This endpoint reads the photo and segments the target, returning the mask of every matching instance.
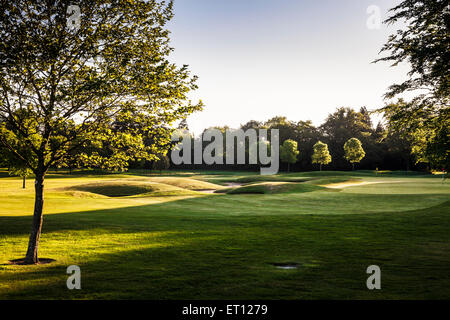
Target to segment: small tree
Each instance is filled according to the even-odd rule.
[[[22,178],[23,179],[22,188],[25,189],[26,187],[26,177],[28,177],[32,172],[30,169],[25,166],[11,166],[9,169],[9,175],[14,176],[18,176]]]
[[[282,162],[286,162],[288,165],[288,173],[290,170],[290,165],[292,162],[292,164],[296,163],[298,155],[299,155],[298,146],[297,142],[293,140],[289,139],[284,141],[280,148],[280,159]]]
[[[332,158],[328,150],[328,145],[319,141],[313,146],[313,148],[314,152],[312,156],[312,162],[313,164],[318,163],[320,166],[320,171],[322,171],[322,165],[325,165],[331,162]]]
[[[158,157],[160,159],[154,160],[152,167],[153,170],[159,170],[161,175],[162,170],[165,170],[169,168],[170,167],[170,163],[169,158],[165,155],[159,154]]]
[[[344,147],[345,155],[345,159],[349,161],[352,165],[352,170],[354,170],[354,165],[355,163],[359,163],[365,156],[365,152],[362,147],[362,144],[359,139],[355,138],[351,138],[345,143]]]

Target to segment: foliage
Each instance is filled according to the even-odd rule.
[[[173,16],[173,2],[109,0],[81,0],[77,2],[81,12],[79,28],[73,28],[67,24],[72,13],[68,12],[69,0],[32,1],[28,0],[3,1],[0,11],[0,109],[0,142],[17,160],[22,162],[35,173],[36,180],[35,213],[27,258],[28,263],[37,263],[37,245],[42,224],[43,186],[44,177],[51,166],[69,166],[74,160],[85,165],[116,170],[124,170],[130,161],[137,159],[153,160],[170,142],[171,125],[178,119],[183,119],[189,114],[202,108],[202,103],[192,104],[188,97],[189,92],[197,88],[195,76],[191,77],[187,65],[179,67],[169,61],[169,55],[173,49],[169,45],[169,32],[166,25]]]
[[[299,153],[298,149],[297,142],[291,139],[289,139],[284,141],[280,148],[279,153],[280,151],[280,160],[283,162],[290,164],[296,163]],[[289,165],[288,167],[288,172],[289,170]]]
[[[345,157],[350,163],[355,164],[353,163],[358,163],[365,157],[365,153],[362,147],[362,145],[360,141],[356,138],[351,138],[344,144]]]
[[[167,155],[165,154],[160,154],[159,156],[158,154],[158,159],[156,159],[153,161],[152,168],[153,170],[157,170],[161,171],[164,170],[169,169],[170,165],[170,161]]]
[[[328,148],[327,144],[323,143],[319,140],[314,146],[314,152],[312,158],[312,164],[316,163],[320,164],[320,170],[322,167],[322,165],[325,165],[331,162],[332,158],[328,150]]]
[[[264,122],[252,120],[244,124],[239,128],[245,131],[249,129],[278,129],[281,137],[280,141],[291,140],[295,141],[301,150],[301,155],[296,162],[289,165],[291,171],[305,171],[314,169],[311,160],[314,145],[318,140],[328,144],[329,151],[333,156],[333,162],[328,165],[331,170],[348,170],[348,163],[345,158],[344,144],[353,137],[357,138],[364,146],[365,156],[359,164],[359,168],[373,170],[379,168],[393,170],[422,170],[426,169],[423,164],[414,162],[418,155],[411,153],[413,148],[411,136],[403,135],[403,132],[407,133],[406,129],[394,127],[392,122],[372,124],[370,111],[363,107],[358,110],[347,108],[339,108],[328,116],[322,125],[315,127],[311,121],[293,121],[281,116],[274,117]],[[259,166],[249,165],[217,165],[211,166],[203,164],[195,165],[177,165],[177,169],[218,169],[231,170],[229,168],[251,170],[259,170]],[[230,128],[225,126],[216,128],[223,132]],[[246,143],[246,152],[247,156],[250,148]],[[204,142],[203,147],[208,144]]]
[[[410,154],[415,157],[416,163],[429,163],[432,168],[440,169],[444,168],[446,169],[450,168],[449,163],[449,134],[448,129],[450,126],[450,114],[445,117],[432,122],[427,121],[423,118],[417,118],[411,121],[404,118],[398,118],[398,114],[403,114],[404,110],[408,108],[407,106],[412,104],[400,99],[395,103],[391,103],[383,109],[384,113],[384,117],[388,120],[389,127],[388,128],[390,133],[395,132],[395,135],[399,135],[404,146],[403,151],[407,157]]]
[[[450,168],[450,121],[447,121],[442,124],[442,126],[435,131],[433,136],[428,140],[426,145],[424,149],[424,155],[429,162],[433,164],[436,169],[448,171]]]
[[[397,128],[405,128],[408,133],[414,136],[413,142],[415,153],[420,161],[429,162],[433,167],[443,163],[448,165],[449,160],[445,158],[445,140],[435,138],[446,134],[442,130],[450,121],[449,99],[450,95],[450,71],[449,67],[450,55],[450,7],[447,0],[423,0],[417,1],[405,0],[390,10],[392,14],[386,21],[387,25],[403,21],[407,26],[391,35],[381,51],[389,54],[375,61],[390,61],[394,67],[403,62],[408,62],[411,68],[408,79],[402,83],[392,85],[386,94],[386,98],[393,98],[403,93],[412,91],[417,93],[409,103],[400,100],[396,103],[391,103],[380,109],[391,124]]]
[[[29,168],[25,167],[17,167],[11,166],[8,171],[9,175],[14,176],[18,176],[24,178],[25,178],[32,174],[32,172]]]
[[[393,24],[401,21],[406,23],[406,27],[398,30],[395,34],[391,35],[381,51],[389,54],[375,61],[391,61],[395,67],[406,60],[410,65],[409,79],[402,83],[392,85],[386,96],[392,98],[403,92],[415,90],[425,91],[414,99],[414,104],[417,108],[417,113],[432,111],[425,108],[436,108],[448,106],[448,102],[450,94],[449,61],[450,43],[449,39],[450,35],[450,8],[447,0],[405,0],[390,10],[392,14],[384,23]]]
[[[372,168],[376,167],[376,163],[381,162],[380,156],[381,154],[380,150],[381,148],[378,143],[376,133],[372,125],[370,117],[366,108],[362,108],[359,112],[350,108],[338,108],[336,111],[328,116],[325,121],[320,127],[320,130],[323,136],[323,141],[327,143],[334,158],[333,163],[333,168],[347,168],[348,165],[345,160],[344,146],[347,141],[354,137],[361,141],[366,146],[367,152],[370,157]]]
[[[196,77],[189,77],[187,66],[178,68],[166,58],[172,50],[169,46],[169,31],[164,27],[172,17],[172,2],[168,4],[144,1],[103,1],[96,4],[91,1],[78,2],[82,12],[80,30],[69,29],[66,25],[68,1],[51,1],[44,4],[23,0],[8,3],[2,6],[0,29],[2,40],[0,48],[0,78],[2,98],[0,104],[0,142],[37,174],[45,174],[49,167],[66,163],[76,155],[84,164],[111,169],[123,169],[132,158],[153,159],[161,144],[153,146],[145,145],[144,140],[151,136],[164,136],[167,144],[170,124],[182,117],[201,108],[201,104],[186,103],[188,91],[196,88]],[[97,150],[109,150],[105,154]]]

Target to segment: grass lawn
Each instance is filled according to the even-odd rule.
[[[40,245],[40,257],[56,259],[54,263],[32,266],[10,265],[9,260],[22,258],[25,254],[31,223],[34,197],[31,179],[27,183],[27,189],[21,189],[21,179],[0,175],[0,299],[450,299],[450,184],[430,175],[384,173],[377,175],[369,171],[351,172],[313,172],[282,174],[272,177],[240,172],[167,172],[160,176],[138,172],[114,175],[76,174],[70,175],[50,174],[45,183],[44,225]],[[377,264],[381,268],[382,290],[369,291],[366,287],[366,267]],[[82,276],[82,290],[68,290],[66,268],[70,265],[80,265]],[[299,269],[283,270],[273,266],[278,263],[296,263]]]

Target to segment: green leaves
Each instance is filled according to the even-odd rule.
[[[296,163],[299,154],[297,142],[291,139],[289,139],[284,141],[282,145],[280,147],[280,159],[282,162],[291,163]]]
[[[361,161],[365,156],[365,153],[362,147],[362,143],[356,138],[351,138],[344,144],[345,158],[346,159],[351,163],[357,163]]]
[[[192,103],[188,98],[188,93],[197,88],[195,76],[191,76],[186,65],[179,67],[169,61],[169,54],[174,49],[169,46],[169,32],[165,25],[173,16],[173,3],[141,0],[130,1],[122,0],[93,1],[81,0],[77,2],[81,12],[80,28],[76,31],[66,27],[68,0],[40,3],[24,0],[5,3],[0,10],[0,33],[2,40],[0,47],[0,142],[11,151],[12,156],[26,162],[29,168],[45,173],[50,166],[61,166],[72,163],[118,169],[124,169],[129,161],[136,159],[153,159],[168,147],[172,123],[202,108],[202,102]]]
[[[386,94],[386,98],[394,98],[400,94],[411,91],[416,92],[416,96],[409,102],[399,99],[397,103],[391,103],[378,111],[383,112],[392,130],[397,130],[412,143],[412,150],[419,162],[427,162],[434,166],[448,166],[448,145],[442,137],[448,138],[448,134],[444,132],[442,128],[448,128],[450,121],[450,100],[450,7],[447,0],[423,0],[419,1],[405,0],[391,10],[392,16],[385,22],[392,24],[401,21],[406,23],[406,27],[391,36],[381,51],[389,54],[375,61],[391,61],[395,67],[402,62],[408,62],[411,68],[408,79],[402,83],[392,85]]]
[[[312,156],[312,164],[317,163],[321,165],[325,165],[331,162],[331,156],[328,150],[328,145],[319,141],[313,146],[314,152]]]
[[[18,176],[24,178],[29,176],[32,172],[31,170],[25,167],[19,167],[21,166],[15,167],[13,166],[9,168],[8,174],[12,176]]]
[[[418,1],[405,0],[391,10],[392,14],[385,22],[391,24],[401,21],[406,22],[406,28],[398,30],[396,34],[390,36],[388,41],[380,51],[390,54],[375,61],[390,61],[395,66],[402,62],[408,62],[411,67],[408,80],[400,84],[392,85],[386,96],[392,98],[405,91],[418,90],[422,91],[415,99],[416,104],[433,104],[445,107],[450,95],[449,67],[450,55],[450,26],[448,22],[450,18],[450,9],[447,0],[436,0],[430,1],[426,0]]]

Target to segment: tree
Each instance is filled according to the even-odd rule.
[[[299,154],[297,142],[293,140],[289,139],[284,141],[282,145],[280,147],[280,159],[282,162],[286,162],[288,165],[288,173],[290,170],[290,164],[296,163],[298,154]]]
[[[432,111],[423,109],[428,106],[440,107],[444,108],[449,99],[450,95],[449,68],[448,69],[450,46],[449,38],[450,28],[449,22],[450,16],[450,8],[447,0],[405,0],[390,10],[392,14],[384,23],[392,24],[402,21],[406,23],[406,27],[391,35],[381,51],[389,54],[375,61],[387,61],[392,62],[394,67],[407,60],[411,67],[408,79],[402,83],[392,85],[386,95],[389,99],[407,91],[419,90],[424,91],[415,98],[415,106],[422,106],[416,112],[423,111],[427,112]]]
[[[400,99],[396,103],[392,103],[384,108],[384,116],[387,120],[388,136],[386,140],[391,146],[399,146],[400,150],[399,155],[405,159],[408,171],[410,158],[414,159],[416,163],[428,163],[430,167],[438,169],[448,169],[450,160],[448,156],[448,128],[450,125],[450,117],[440,119],[432,124],[423,118],[419,118],[409,121],[404,118],[397,117],[410,103]]]
[[[405,170],[408,172],[413,164],[417,162],[422,156],[416,152],[413,152],[413,140],[417,139],[407,128],[398,128],[388,121],[386,124],[386,129],[382,138],[381,139],[385,153],[385,162],[389,163],[392,169],[400,169]],[[418,137],[417,133],[416,137]]]
[[[263,124],[260,122],[255,120],[251,120],[246,123],[240,126],[240,129],[247,131],[249,129],[255,129],[255,130],[259,129],[263,127]]]
[[[361,141],[356,138],[351,138],[344,144],[345,157],[352,165],[352,170],[354,170],[354,164],[359,162],[365,157],[365,153],[362,147]]]
[[[10,167],[8,173],[9,171],[9,175],[14,176],[18,176],[22,178],[22,188],[25,189],[26,187],[26,177],[27,177],[32,173],[30,169],[26,167],[22,166],[23,167]]]
[[[371,126],[371,122],[366,109],[362,108],[360,113],[350,108],[338,108],[336,111],[328,116],[325,121],[320,127],[320,130],[323,136],[323,141],[329,145],[330,151],[334,157],[333,165],[334,169],[339,169],[346,168],[348,164],[345,162],[344,145],[350,138],[354,137],[362,141],[372,156],[372,159],[376,157],[375,147],[376,143],[375,139],[373,138],[374,130]]]
[[[279,133],[280,141],[284,141],[289,139],[297,142],[297,145],[300,145],[302,149],[302,158],[294,164],[304,170],[310,169],[311,164],[310,160],[313,153],[313,146],[315,142],[322,139],[322,135],[312,123],[311,121],[302,121],[294,122],[289,120],[285,117],[278,116],[270,119],[264,123],[264,127],[268,129],[278,129]]]
[[[450,165],[450,121],[446,121],[448,122],[442,124],[442,126],[435,131],[435,133],[427,143],[424,149],[424,155],[428,162],[432,164],[436,169],[441,170],[448,172]]]
[[[317,128],[314,126],[310,120],[306,121],[298,121],[295,125],[295,138],[293,138],[301,148],[302,153],[302,157],[298,161],[296,165],[298,167],[302,170],[310,170],[312,169],[310,160],[312,156],[313,152],[313,146],[315,142],[322,139],[321,135]]]
[[[331,162],[331,156],[328,150],[328,145],[319,141],[313,146],[314,152],[312,156],[312,162],[313,164],[317,163],[320,164],[320,171],[322,171],[322,165],[325,165]]]
[[[168,56],[173,49],[169,46],[169,32],[165,26],[173,15],[173,3],[139,0],[132,1],[110,0],[77,0],[81,13],[78,24],[68,24],[73,18],[73,11],[68,10],[73,1],[55,0],[43,1],[17,0],[13,1],[2,1],[0,12],[0,33],[2,40],[0,44],[0,143],[35,174],[35,203],[31,234],[24,263],[33,264],[38,262],[38,248],[42,225],[44,179],[49,167],[66,163],[75,153],[83,164],[109,169],[124,169],[131,160],[144,158],[148,160],[156,159],[159,146],[145,146],[144,141],[147,136],[154,136],[171,127],[173,122],[201,109],[202,103],[192,104],[188,99],[189,92],[196,89],[196,76],[191,76],[187,65],[178,67],[169,61]],[[102,154],[103,146],[107,146],[108,153]]]
[[[152,165],[152,169],[155,170],[159,170],[161,174],[162,170],[164,170],[168,169],[170,166],[170,161],[167,155],[165,154],[159,154],[157,159],[154,160]]]
[[[424,148],[420,152],[428,155],[428,158],[433,158],[433,152],[438,151],[437,158],[446,145],[442,145],[443,140],[434,138],[440,135],[439,130],[449,123],[450,115],[449,101],[450,95],[450,71],[449,67],[450,55],[450,7],[447,0],[405,0],[390,10],[392,14],[384,23],[393,24],[402,21],[407,26],[391,35],[381,51],[389,55],[378,59],[374,62],[385,61],[392,62],[392,67],[404,62],[408,62],[411,68],[407,80],[399,84],[393,84],[385,95],[388,99],[393,98],[403,93],[412,91],[418,94],[409,102],[391,103],[378,111],[384,113],[391,125],[397,128],[406,128],[407,134],[416,134],[425,139],[425,143],[415,144],[415,149]],[[415,139],[422,142],[422,139]]]
[[[291,121],[290,121],[285,117],[279,116],[277,116],[270,119],[264,123],[264,127],[268,129],[269,130],[274,129],[278,129],[279,131],[279,137],[280,141],[284,141],[290,139],[295,139],[296,134],[295,127],[295,123]]]

